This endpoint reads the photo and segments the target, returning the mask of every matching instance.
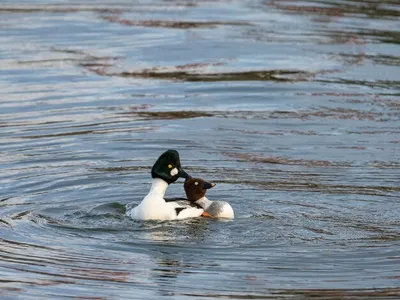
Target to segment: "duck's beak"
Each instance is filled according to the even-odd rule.
[[[190,179],[191,177],[190,175],[185,172],[182,168],[180,168],[178,169],[179,173],[178,172],[179,177],[184,178],[186,179],[184,180]]]
[[[204,189],[209,189],[215,186],[216,184],[215,183],[205,182],[204,181],[203,188]]]

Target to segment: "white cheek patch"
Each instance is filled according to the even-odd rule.
[[[177,169],[178,168],[174,168],[170,171],[170,175],[173,176],[177,175],[179,173]]]

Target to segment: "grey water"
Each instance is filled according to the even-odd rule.
[[[0,299],[400,299],[400,6],[398,1],[332,1],[318,0],[296,1],[215,1],[169,0],[147,1],[109,0],[93,1],[3,0],[0,4]],[[202,218],[179,221],[135,222],[124,215],[125,204],[138,204],[151,186],[150,167],[165,149],[177,149],[186,172],[218,184],[206,194],[210,199],[229,201],[237,217],[231,221]],[[182,179],[168,187],[167,196],[184,196]]]

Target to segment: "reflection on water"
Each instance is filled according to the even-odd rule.
[[[257,299],[399,299],[400,189],[399,136],[400,102],[398,6],[397,1],[174,1],[103,1],[90,2],[34,0],[29,2],[2,1],[0,7],[0,106],[0,298],[158,299],[162,297],[182,299],[205,298]],[[151,165],[164,149],[179,149],[183,166],[189,173],[219,183],[208,195],[212,199],[229,201],[235,210],[236,220],[199,219],[168,222],[138,222],[125,217],[125,204],[138,204],[149,188]],[[182,181],[168,187],[168,196],[183,196]]]

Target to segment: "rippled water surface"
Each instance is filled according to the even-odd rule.
[[[0,299],[7,299],[214,299],[400,299],[400,56],[400,7],[398,1],[189,1],[48,1],[44,0],[6,1],[0,4]],[[150,186],[150,167],[165,149],[177,149],[181,155],[182,164],[189,173],[218,183],[208,194],[209,198],[229,201],[237,214],[233,222],[206,218],[169,222],[137,222],[124,216],[125,204],[140,202]],[[167,196],[183,196],[182,179],[168,188]]]

